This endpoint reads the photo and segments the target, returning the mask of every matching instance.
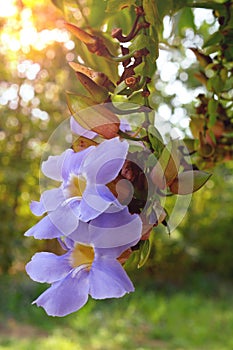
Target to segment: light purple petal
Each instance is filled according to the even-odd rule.
[[[92,186],[88,184],[83,194],[82,199],[80,203],[80,218],[81,220],[86,222],[96,217],[108,209],[108,208],[113,202],[117,202],[118,203],[116,199],[109,189],[106,186],[102,185]]]
[[[94,183],[105,184],[110,182],[115,179],[124,164],[128,149],[128,145],[127,141],[120,141],[118,137],[108,140],[107,140],[97,146],[85,159],[82,166],[82,170],[86,175],[90,183]]]
[[[67,277],[60,281],[55,283],[33,302],[37,304],[37,306],[43,307],[48,315],[54,316],[58,316],[62,317],[74,312],[81,308],[88,300],[89,280],[88,276],[89,272],[85,270],[81,270],[75,276],[74,271],[70,273]]]
[[[129,248],[137,243],[137,240],[136,242],[132,242],[132,246],[131,244],[124,245],[126,246],[122,246],[111,248],[95,248],[95,255],[96,259],[103,258],[103,257],[107,258],[116,259],[125,251]]]
[[[48,215],[47,217],[42,218],[37,224],[32,227],[27,231],[26,230],[25,236],[32,236],[37,239],[51,239],[59,237],[63,235],[63,234],[51,221]]]
[[[67,238],[68,238],[76,242],[87,244],[91,244],[92,243],[92,239],[90,235],[89,228],[89,224],[85,222],[79,221],[79,224],[76,230],[70,234]]]
[[[90,287],[89,294],[95,299],[101,299],[110,298],[117,297],[115,298],[121,297],[125,294],[134,291],[133,285],[126,273],[119,262],[115,260],[109,259],[98,259],[93,262],[92,267],[90,271],[90,278],[89,276],[90,283]]]
[[[70,126],[71,130],[73,133],[78,135],[83,136],[89,139],[93,139],[97,134],[95,132],[85,129],[76,121],[74,117],[71,117],[70,120]]]
[[[33,256],[31,260],[26,266],[26,271],[32,280],[39,282],[44,283],[44,282],[51,283],[58,281],[68,275],[72,268],[69,262],[70,253],[67,253],[61,256],[58,256],[52,253],[44,252],[40,252],[42,253],[37,253]]]
[[[124,132],[129,131],[133,130],[132,129],[130,125],[129,124],[126,119],[122,119],[120,122],[120,130]]]
[[[44,175],[50,178],[58,181],[62,181],[62,165],[65,158],[70,152],[74,152],[70,149],[68,149],[60,155],[54,156],[49,156],[49,157],[46,161],[42,162],[42,164],[41,168]]]
[[[71,152],[67,152],[67,153],[62,164],[62,177],[64,181],[68,181],[70,174],[79,174],[80,170],[80,167],[82,163],[85,159],[89,153],[95,149],[95,146],[91,146],[86,149],[79,152],[75,152],[72,150],[69,151]]]
[[[142,227],[142,223],[140,217],[136,214],[132,215],[129,213],[127,208],[120,211],[114,211],[107,213],[103,213],[95,219],[92,220],[88,223],[79,221],[79,225],[75,231],[68,236],[68,237],[77,242],[87,244],[91,244],[98,250],[99,254],[106,254],[111,257],[117,258],[123,251],[135,245],[141,237]]]
[[[74,244],[75,244],[74,240],[71,239],[65,236],[57,238],[57,240],[63,250],[66,251],[70,250],[74,248]]]
[[[34,215],[39,216],[43,215],[46,211],[46,210],[42,202],[40,201],[31,201],[30,206],[30,208],[32,212]]]
[[[51,221],[56,228],[61,232],[62,232],[62,235],[68,235],[76,229],[78,225],[79,219],[74,213],[74,212],[69,205],[69,203],[63,205],[61,205],[54,211],[49,212],[48,215]]]
[[[33,214],[39,216],[43,215],[45,212],[55,210],[58,206],[60,204],[65,200],[61,187],[57,188],[55,188],[50,190],[44,191],[41,196],[40,202],[32,201],[30,207]]]
[[[113,213],[104,213],[99,216],[90,222],[89,229],[91,238],[93,243],[96,248],[110,248],[122,246],[134,246],[141,237],[142,229],[142,222],[138,214],[131,215],[126,208],[124,209]]]

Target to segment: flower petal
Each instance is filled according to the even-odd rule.
[[[117,202],[116,198],[114,196],[111,192],[106,186],[102,185],[93,186],[88,184],[83,194],[82,199],[80,203],[80,218],[81,220],[86,222],[96,217],[108,209],[108,208],[113,202]]]
[[[40,202],[34,201],[32,201],[30,207],[33,214],[39,216],[43,215],[44,213],[48,211],[55,210],[58,206],[60,204],[65,200],[61,187],[57,188],[55,188],[50,190],[44,191],[41,196]]]
[[[74,213],[68,202],[67,204],[63,204],[56,208],[56,210],[54,211],[49,212],[48,215],[51,221],[56,228],[61,232],[62,232],[62,235],[68,235],[76,229],[78,225],[79,219]],[[75,205],[78,205],[77,201]]]
[[[129,247],[134,245],[138,242],[141,237],[142,229],[142,222],[138,214],[131,215],[126,207],[122,210],[111,213],[104,213],[96,218],[90,222],[90,228],[89,226],[90,235],[96,248],[110,248],[122,246],[128,246]]]
[[[86,222],[79,221],[79,224],[77,228],[67,237],[75,242],[77,242],[85,244],[90,244],[92,243],[92,239],[90,235],[89,228],[89,224]]]
[[[66,156],[71,152],[74,152],[70,149],[68,149],[60,155],[54,156],[49,156],[47,160],[43,162],[41,168],[44,175],[50,178],[58,181],[62,181],[62,173],[61,171],[63,162]]]
[[[122,119],[120,122],[120,130],[124,132],[131,131],[132,129],[130,125],[127,121],[126,119]]]
[[[51,221],[48,215],[47,217],[42,218],[39,222],[28,230],[26,231],[25,236],[32,236],[37,239],[51,239],[59,237],[63,235],[63,234]]]
[[[44,206],[43,202],[39,201],[31,201],[30,206],[31,211],[34,215],[39,216],[44,215],[42,214],[46,213],[46,210]]]
[[[99,252],[99,254],[104,254],[108,251],[107,255],[116,258],[125,250],[135,245],[141,237],[142,231],[142,222],[138,214],[131,215],[126,207],[123,210],[113,211],[111,206],[108,211],[103,213],[88,223],[80,221],[76,230],[69,235],[69,238],[77,242],[88,244],[92,244]]]
[[[55,283],[33,302],[37,304],[37,306],[43,307],[48,315],[55,316],[65,316],[80,309],[88,300],[88,294],[89,286],[88,271],[84,270],[79,271],[76,276],[72,271],[67,277],[60,281]]]
[[[90,287],[89,294],[95,299],[101,299],[117,297],[121,297],[125,294],[134,291],[133,285],[126,273],[119,262],[115,260],[109,259],[98,259],[93,262],[92,267],[90,271],[90,275],[89,279],[90,283]]]
[[[37,253],[33,256],[31,260],[26,266],[26,271],[31,278],[35,281],[43,283],[45,282],[52,283],[61,279],[68,275],[72,268],[69,263],[69,259],[70,253],[67,253],[61,256],[58,256],[52,253],[44,252],[40,252],[42,253]]]
[[[115,179],[122,167],[125,161],[126,156],[128,151],[128,145],[127,141],[120,141],[118,137],[105,141],[97,146],[93,150],[85,159],[82,166],[82,170],[86,175],[90,183],[94,183],[105,184],[110,182]]]
[[[105,257],[113,259],[117,259],[121,254],[129,248],[136,244],[138,242],[132,242],[132,244],[128,244],[124,246],[115,247],[113,248],[96,248],[95,246],[95,254],[96,258],[100,258]]]
[[[71,152],[67,152],[63,162],[62,164],[62,168],[61,173],[62,171],[62,177],[64,181],[68,181],[69,178],[71,174],[75,174],[77,175],[80,171],[80,167],[83,161],[92,150],[95,149],[95,146],[91,146],[86,149],[79,152],[75,152],[72,150],[70,149],[69,151]]]

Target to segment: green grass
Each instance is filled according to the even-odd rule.
[[[30,302],[43,290],[44,286],[38,289],[38,285],[20,276],[16,278],[5,277],[0,279],[0,290],[1,294],[0,303],[0,350],[49,350],[53,349],[60,350],[174,350],[233,350],[233,298],[228,287],[224,286],[218,287],[202,283],[196,284],[196,290],[191,286],[182,290],[161,290],[150,287],[143,289],[137,287],[136,292],[120,299],[100,301],[96,302],[92,300],[80,311],[64,318],[56,318],[48,317],[41,308],[31,306]]]

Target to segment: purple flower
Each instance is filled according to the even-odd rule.
[[[80,220],[87,222],[97,217],[102,213],[106,211],[113,205],[120,211],[123,207],[109,189],[106,185],[117,177],[125,161],[128,149],[128,143],[125,141],[120,141],[118,137],[110,140],[107,140],[97,146],[91,146],[84,150],[77,153],[70,149],[67,150],[59,156],[50,156],[47,161],[42,163],[42,170],[45,175],[50,178],[62,182],[60,187],[45,191],[41,196],[40,202],[33,201],[31,204],[31,209],[34,214],[40,216],[47,212],[49,216],[42,219],[38,224],[27,231],[25,236],[33,236],[37,238],[52,238],[70,234],[77,228]],[[46,224],[53,228],[46,230]]]
[[[51,287],[47,290],[34,301],[38,306],[42,306],[49,315],[56,316],[64,316],[80,309],[88,301],[88,295],[95,299],[116,298],[121,297],[125,294],[134,291],[133,285],[122,266],[117,259],[123,252],[131,246],[137,243],[141,236],[142,224],[138,215],[130,215],[126,207],[121,213],[117,212],[110,215],[103,214],[98,218],[89,223],[81,222],[76,231],[69,237],[65,237],[63,243],[67,251],[64,255],[58,256],[52,253],[43,252],[35,254],[32,259],[26,266],[26,271],[32,279],[41,283],[46,282],[51,284]],[[119,221],[120,216],[126,225],[124,234],[121,233],[122,225]],[[130,239],[126,236],[130,234]],[[103,227],[100,223],[104,223]]]

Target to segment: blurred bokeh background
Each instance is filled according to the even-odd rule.
[[[37,241],[23,236],[24,232],[37,221],[29,209],[29,201],[40,199],[39,172],[41,158],[49,138],[53,132],[69,115],[65,98],[65,90],[75,90],[77,83],[75,75],[67,63],[76,57],[78,49],[71,37],[63,27],[63,14],[51,2],[44,0],[0,0],[0,165],[0,214],[0,349],[46,349],[53,347],[58,350],[114,349],[172,349],[229,350],[233,348],[233,299],[232,295],[233,259],[232,229],[233,225],[233,162],[217,166],[206,186],[193,195],[192,202],[184,219],[170,237],[164,227],[158,227],[155,231],[154,241],[149,260],[145,267],[138,270],[133,266],[126,268],[135,285],[136,292],[122,299],[95,302],[91,301],[79,312],[63,319],[51,318],[31,303],[47,286],[34,283],[24,273],[24,265],[37,250],[57,251],[56,241]],[[193,77],[196,67],[195,55],[188,49],[189,41],[201,41],[206,34],[217,29],[211,10],[195,10],[192,17],[180,13],[178,18],[189,18],[184,27],[184,19],[177,34],[182,43],[183,51],[168,52],[162,48],[155,81],[157,93],[153,100],[158,112],[164,117],[171,132],[190,135],[188,127],[189,116],[195,105],[195,97],[203,89]],[[169,37],[169,20],[165,17],[164,38]],[[77,22],[80,15],[77,11]]]

